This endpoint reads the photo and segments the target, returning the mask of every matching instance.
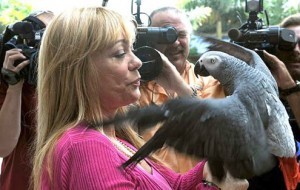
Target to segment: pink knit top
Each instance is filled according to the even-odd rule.
[[[148,173],[139,166],[131,167],[124,169],[120,167],[128,158],[122,152],[118,151],[109,139],[98,131],[89,128],[85,125],[81,124],[65,132],[58,141],[53,154],[53,162],[51,170],[53,178],[52,181],[44,168],[42,178],[42,189],[52,189],[63,190],[70,189],[74,190],[109,189],[109,190],[122,189],[160,190],[175,189],[211,189],[208,187],[203,187],[201,182],[203,170],[205,162],[201,162],[184,175],[176,174],[167,168],[147,160],[152,168],[152,174]]]

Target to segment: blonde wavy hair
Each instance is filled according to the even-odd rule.
[[[99,80],[97,70],[92,62],[92,55],[96,52],[100,52],[114,44],[118,39],[120,33],[124,35],[124,38],[130,41],[135,37],[134,29],[127,18],[114,11],[101,7],[91,7],[87,8],[75,8],[63,12],[55,17],[47,27],[42,40],[39,57],[37,91],[38,96],[37,117],[37,135],[34,147],[34,154],[32,178],[32,188],[36,189],[40,189],[41,185],[41,178],[43,169],[45,166],[51,179],[51,156],[56,143],[58,139],[66,130],[75,126],[81,122],[85,121],[89,123],[100,123],[103,119],[102,111],[100,107],[101,101],[98,94],[102,84]],[[129,141],[137,147],[141,146],[143,142],[129,126],[116,131],[116,135]],[[124,113],[126,108],[120,108],[119,112]]]

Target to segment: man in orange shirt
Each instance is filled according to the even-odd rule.
[[[194,93],[192,96],[196,96],[200,98],[221,98],[225,97],[223,89],[219,82],[211,76],[207,77],[196,77],[194,73],[194,65],[188,61],[190,37],[192,30],[190,22],[184,13],[173,7],[165,7],[156,10],[150,15],[152,23],[151,26],[156,27],[161,27],[172,26],[177,30],[178,38],[173,44],[160,44],[155,46],[155,48],[165,55],[174,66],[182,77],[182,81],[189,85]],[[159,85],[155,79],[141,85],[140,89],[141,93],[141,97],[139,101],[140,106],[144,106],[152,104],[159,105],[171,98],[179,97],[181,93],[171,89],[177,89],[169,86],[168,90]],[[184,173],[191,169],[200,161],[199,158],[195,158],[178,152],[174,149],[167,147],[163,147],[156,155],[165,162],[174,171],[180,173]],[[228,175],[225,180],[221,182],[215,181],[210,173],[209,168],[206,168],[206,172],[204,174],[206,180],[214,183],[219,187],[226,190],[247,189],[248,185],[247,180],[242,180],[236,179]],[[137,128],[138,132],[145,141],[149,140],[154,134],[160,126],[159,125],[154,128],[142,131]]]
[[[161,27],[172,26],[177,30],[178,38],[173,44],[160,44],[154,47],[165,55],[176,68],[186,83],[191,86],[192,89],[199,98],[223,98],[225,95],[220,83],[212,77],[201,77],[197,78],[194,73],[194,65],[187,60],[189,53],[189,46],[192,29],[190,22],[184,13],[173,7],[165,7],[156,10],[151,13],[151,26],[156,27]],[[141,85],[141,97],[139,101],[140,106],[144,106],[152,104],[159,105],[171,98],[177,97],[176,91],[167,91],[154,80],[149,82],[148,82]],[[184,173],[193,167],[199,160],[179,153],[174,150],[169,148],[166,148],[161,150],[159,154],[161,158],[167,162],[173,170],[180,173]],[[145,141],[149,140],[160,126],[157,126],[147,131],[138,131]]]

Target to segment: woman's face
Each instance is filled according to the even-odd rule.
[[[99,87],[101,104],[104,111],[112,111],[120,107],[133,103],[139,99],[140,95],[139,87],[140,85],[140,79],[141,77],[138,71],[142,64],[142,62],[136,57],[132,51],[132,44],[124,39],[123,35],[120,35],[119,39],[113,46],[106,49],[98,54],[94,57],[94,61],[98,70],[100,82],[101,86]]]

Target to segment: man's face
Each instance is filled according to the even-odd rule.
[[[167,11],[165,12],[157,13],[152,19],[152,25],[150,26],[158,27],[162,27],[171,26],[175,28],[176,28],[178,35],[178,39],[172,44],[160,44],[155,47],[157,49],[164,54],[177,69],[180,73],[182,73],[185,67],[185,63],[189,54],[189,50],[190,36],[186,22],[183,17],[183,15],[180,15],[175,13],[171,11]]]
[[[284,62],[286,66],[294,80],[300,80],[300,46],[299,42],[300,38],[300,25],[298,26],[294,26],[286,27],[289,29],[294,31],[295,32],[298,39],[298,42],[296,46],[293,51],[278,51],[276,54],[276,56]]]

